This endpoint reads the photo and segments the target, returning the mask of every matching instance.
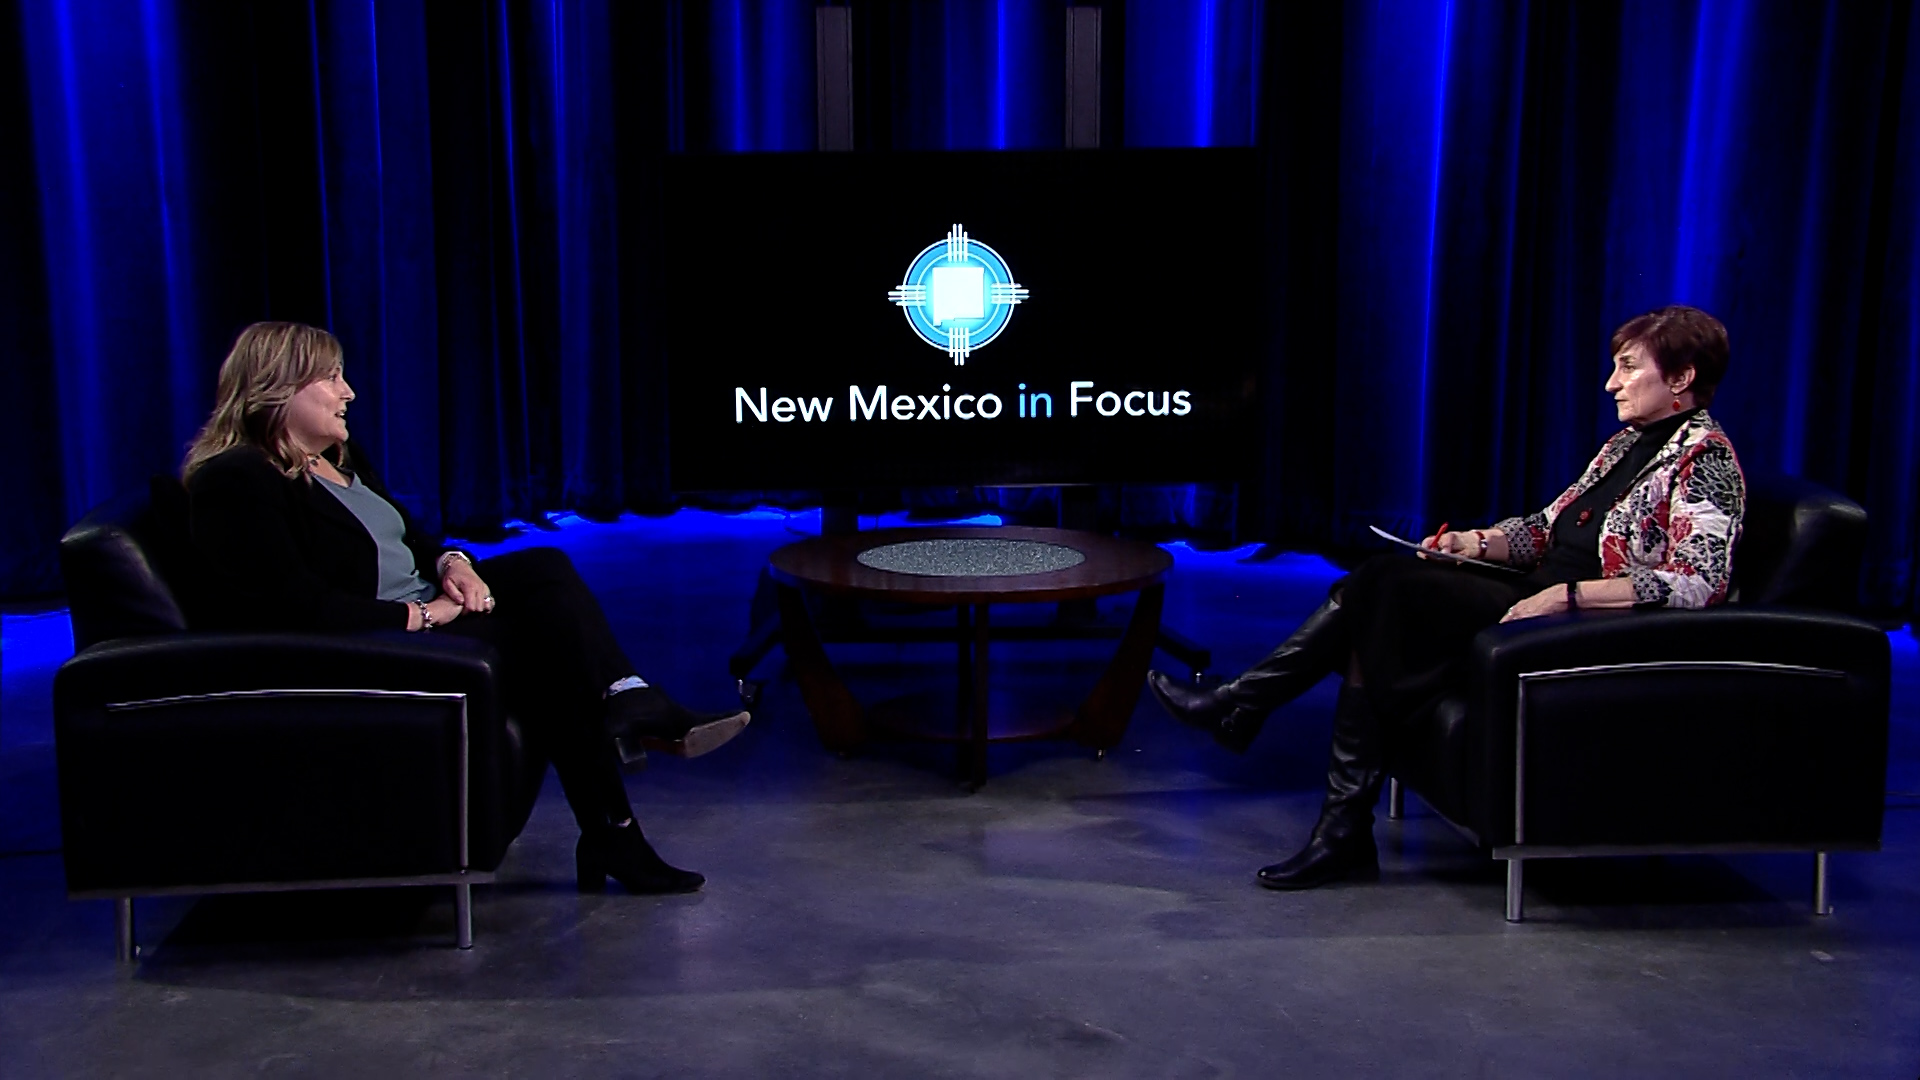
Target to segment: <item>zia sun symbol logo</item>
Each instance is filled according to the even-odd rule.
[[[1029,290],[1016,282],[1006,262],[993,248],[969,237],[961,224],[954,224],[944,240],[928,245],[911,263],[898,287],[888,291],[888,300],[902,308],[910,325],[924,342],[947,353],[956,365],[964,365],[971,352],[993,341],[1007,326],[1014,307],[1029,298]]]

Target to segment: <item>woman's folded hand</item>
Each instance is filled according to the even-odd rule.
[[[444,595],[427,602],[427,608],[432,617],[435,626],[443,626],[457,619],[463,610],[463,605]]]
[[[1528,618],[1560,613],[1567,610],[1567,590],[1565,586],[1555,585],[1523,599],[1512,606],[1501,619],[1502,623]]]
[[[490,589],[467,560],[459,558],[444,559],[445,569],[441,583],[444,594],[467,613],[482,614],[490,612],[494,606]]]

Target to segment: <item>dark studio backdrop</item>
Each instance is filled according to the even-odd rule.
[[[1103,147],[1255,146],[1261,162],[1260,212],[1244,231],[1263,271],[1207,316],[1255,323],[1262,424],[1245,484],[1113,489],[1105,498],[1125,525],[1227,533],[1304,548],[1350,545],[1369,523],[1409,532],[1537,509],[1617,426],[1604,392],[1607,334],[1625,317],[1673,300],[1702,305],[1730,326],[1734,367],[1714,407],[1751,471],[1802,473],[1848,492],[1874,521],[1863,597],[1877,607],[1912,611],[1920,509],[1920,0],[1365,1],[1111,0],[1104,5]],[[662,158],[675,151],[811,151],[816,141],[814,0],[463,2],[328,0],[229,6],[176,0],[5,0],[0,18],[0,596],[57,591],[56,541],[89,506],[172,467],[209,408],[216,366],[238,328],[258,318],[310,320],[340,335],[357,392],[353,429],[379,452],[394,492],[434,525],[471,531],[566,506],[592,515],[672,506],[666,474]],[[858,151],[1061,148],[1065,13],[1059,0],[852,2]],[[1048,493],[1013,489],[981,496],[1029,513]]]

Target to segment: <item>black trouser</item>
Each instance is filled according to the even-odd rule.
[[[551,548],[531,548],[479,561],[474,567],[496,602],[492,614],[465,613],[439,631],[486,641],[500,653],[502,689],[507,707],[518,720],[529,743],[552,760],[567,799],[583,831],[632,817],[616,755],[603,724],[603,696],[610,683],[636,673],[614,636],[600,606],[564,552]]]
[[[1359,659],[1367,700],[1380,722],[1390,728],[1457,686],[1472,641],[1481,630],[1497,623],[1513,604],[1547,586],[1535,576],[1465,568],[1447,562],[1384,555],[1367,562],[1337,585],[1352,646]]]

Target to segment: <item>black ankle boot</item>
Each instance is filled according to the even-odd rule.
[[[1293,700],[1334,670],[1349,650],[1339,602],[1329,599],[1264,659],[1233,680],[1212,688],[1185,685],[1158,671],[1149,672],[1148,683],[1155,697],[1177,720],[1210,733],[1218,743],[1239,754],[1247,751],[1271,711]]]
[[[1382,736],[1361,688],[1343,686],[1337,703],[1325,798],[1322,811],[1305,847],[1288,859],[1258,871],[1258,883],[1269,888],[1288,890],[1309,889],[1340,880],[1370,880],[1378,877],[1378,855],[1372,832],[1373,808],[1384,780]]]
[[[631,821],[625,826],[606,826],[582,833],[576,848],[577,889],[584,893],[604,892],[609,876],[633,894],[667,894],[692,892],[701,888],[705,880],[702,874],[672,867],[657,854],[642,834],[637,822]]]
[[[739,734],[752,719],[747,711],[702,713],[687,709],[654,686],[646,686],[622,691],[605,698],[605,725],[624,764],[644,759],[648,749],[686,758],[698,757],[715,750]]]

